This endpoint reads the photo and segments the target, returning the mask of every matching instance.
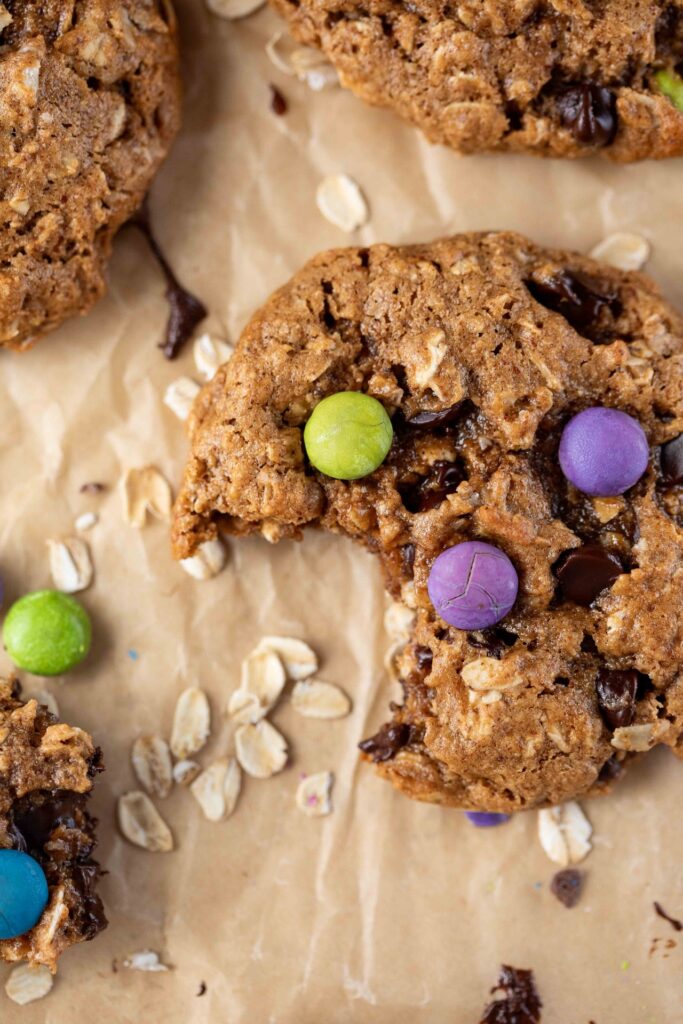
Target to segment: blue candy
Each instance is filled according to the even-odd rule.
[[[38,922],[48,901],[48,887],[45,875],[39,863],[27,854],[16,850],[1,849],[0,854],[0,940],[10,939],[24,934],[32,929]]]
[[[508,821],[510,816],[504,813],[482,812],[471,812],[467,811],[465,814],[469,821],[477,827],[494,827],[502,824]]]

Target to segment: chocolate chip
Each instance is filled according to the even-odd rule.
[[[672,484],[679,484],[683,483],[683,433],[663,446],[661,450],[661,461],[662,471],[665,482]]]
[[[615,780],[621,776],[623,770],[621,764],[616,755],[612,755],[602,766],[598,775],[598,782],[608,783]]]
[[[605,315],[610,313],[612,317],[619,317],[622,308],[617,292],[604,290],[598,291],[594,283],[581,273],[564,270],[543,281],[528,279],[525,283],[530,293],[541,305],[561,315],[579,332],[599,344],[609,339],[605,336],[604,324]]]
[[[493,626],[474,633],[467,633],[467,640],[473,647],[485,650],[490,657],[500,659],[507,650],[515,644],[519,635],[501,626]]]
[[[532,971],[515,968],[504,964],[500,971],[497,985],[491,990],[492,994],[503,992],[503,999],[496,999],[485,1008],[480,1024],[540,1024],[542,1003],[537,991]]]
[[[421,513],[438,507],[447,495],[455,491],[464,478],[464,473],[460,463],[443,460],[438,460],[432,465],[430,473],[418,483],[410,484],[399,484],[397,488],[405,508],[413,514]]]
[[[596,147],[603,147],[611,144],[616,134],[617,122],[616,97],[609,89],[590,83],[580,83],[567,86],[558,94],[557,105],[563,125],[569,128],[577,141],[585,145]]]
[[[269,86],[271,95],[271,100],[270,104],[272,112],[277,116],[282,116],[287,113],[288,107],[287,101],[281,91],[276,86],[271,83]]]
[[[433,660],[433,653],[429,647],[419,645],[415,649],[415,658],[419,669],[426,675],[431,672]]]
[[[617,557],[598,544],[587,544],[561,555],[555,570],[562,595],[567,599],[587,607],[623,573],[623,568]]]
[[[369,755],[376,764],[392,759],[400,749],[410,741],[411,731],[410,726],[406,723],[384,725],[373,737],[359,743],[360,750]]]
[[[582,872],[575,869],[565,869],[558,872],[553,876],[550,887],[551,891],[564,906],[568,908],[573,908],[578,902],[580,898],[584,879]]]
[[[607,726],[613,729],[628,726],[634,721],[639,678],[637,672],[633,670],[616,670],[604,668],[599,671],[596,683],[597,698],[600,712]]]
[[[411,543],[401,546],[401,558],[405,569],[408,574],[412,576],[413,572],[416,549],[415,544]]]
[[[438,411],[422,411],[417,413],[405,421],[405,425],[409,428],[415,430],[428,430],[452,424],[459,416],[463,403],[460,402],[446,409]]]

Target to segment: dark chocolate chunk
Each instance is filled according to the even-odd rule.
[[[272,83],[269,85],[271,97],[270,104],[272,112],[277,116],[282,116],[286,114],[288,109],[287,101],[281,91]]]
[[[574,869],[565,869],[558,872],[553,876],[550,887],[551,891],[564,906],[568,908],[573,908],[578,902],[580,898],[582,890],[584,877],[581,871]]]
[[[663,446],[661,450],[661,460],[662,472],[665,482],[672,484],[683,484],[683,433]]]
[[[451,462],[444,460],[438,460],[432,465],[430,474],[417,483],[411,484],[398,484],[398,490],[405,508],[414,514],[432,510],[440,505],[447,495],[455,491],[464,478],[464,472],[459,462]]]
[[[586,544],[562,555],[556,566],[555,571],[563,597],[584,606],[589,606],[603,590],[611,586],[624,570],[617,557],[599,544]]]
[[[599,671],[596,684],[597,699],[601,715],[607,726],[613,729],[629,726],[635,717],[639,678],[636,670],[616,670],[604,668]]]
[[[494,626],[472,633],[467,633],[467,640],[473,647],[485,650],[490,657],[500,659],[507,650],[515,644],[518,638],[517,634],[500,626]]]
[[[480,1024],[540,1024],[542,1003],[537,991],[533,974],[531,970],[518,969],[504,964],[500,971],[497,985],[490,991],[494,995],[499,992],[503,994],[503,998],[492,1001],[485,1009]]]
[[[683,923],[679,920],[672,917],[666,913],[659,902],[656,901],[653,903],[656,914],[671,924],[675,931],[679,932],[683,930]]]
[[[451,424],[459,417],[463,403],[460,402],[446,409],[438,411],[422,411],[417,413],[405,421],[406,426],[414,430],[429,430]]]
[[[415,648],[415,658],[419,669],[426,675],[431,672],[433,660],[433,653],[429,647],[420,645]]]
[[[615,780],[621,776],[623,770],[620,762],[616,756],[612,755],[602,766],[598,775],[598,782],[608,783]]]
[[[384,725],[373,737],[359,743],[360,750],[369,755],[376,764],[392,759],[400,749],[410,741],[411,733],[410,726],[406,723]]]
[[[606,339],[601,326],[607,313],[614,317],[619,316],[622,308],[618,295],[613,291],[597,290],[595,283],[580,273],[563,270],[552,277],[542,281],[531,278],[524,283],[536,301],[547,308],[563,316],[573,327],[579,333],[598,343]]]
[[[192,335],[196,327],[207,315],[207,310],[204,304],[181,285],[166,258],[152,230],[148,204],[146,200],[129,222],[133,226],[137,227],[146,239],[150,249],[158,264],[167,283],[166,296],[170,308],[166,328],[164,341],[159,345],[167,359],[174,359]]]
[[[557,98],[557,105],[563,125],[569,128],[577,141],[585,145],[596,147],[608,146],[614,139],[617,128],[616,96],[608,89],[591,83],[580,83],[567,86],[560,91]]]

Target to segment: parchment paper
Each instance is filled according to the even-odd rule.
[[[548,891],[554,868],[537,843],[534,813],[491,832],[473,829],[460,813],[411,803],[357,762],[356,743],[384,720],[391,689],[382,667],[384,595],[378,570],[369,556],[339,539],[311,534],[303,544],[232,543],[229,567],[212,582],[195,583],[170,559],[166,524],[156,522],[138,533],[123,522],[118,482],[125,467],[154,463],[177,485],[186,453],[184,429],[160,400],[169,381],[194,369],[190,350],[172,366],[156,350],[166,316],[162,281],[137,233],[126,230],[117,241],[108,296],[89,317],[67,325],[26,355],[1,355],[2,443],[0,451],[0,566],[9,600],[49,582],[45,538],[72,531],[74,516],[93,509],[101,519],[89,536],[98,578],[83,600],[94,617],[96,644],[89,661],[55,690],[63,717],[90,729],[104,748],[108,767],[94,803],[101,822],[100,858],[109,872],[102,887],[111,924],[105,935],[66,954],[52,994],[41,1002],[19,1009],[0,992],[2,1024],[68,1024],[72,1021],[143,1024],[377,1024],[476,1024],[501,962],[534,969],[544,1004],[543,1024],[675,1024],[683,1020],[682,947],[664,948],[677,935],[652,910],[653,899],[683,918],[682,835],[683,766],[667,753],[648,757],[609,800],[586,805],[596,833],[584,898],[569,912]],[[210,307],[209,330],[234,339],[253,310],[308,257],[323,248],[353,241],[322,219],[313,202],[316,185],[326,173],[348,172],[359,181],[372,207],[371,222],[357,234],[363,242],[421,240],[464,229],[514,228],[550,245],[588,249],[614,229],[635,229],[653,241],[650,269],[670,299],[683,306],[681,162],[617,168],[593,160],[572,165],[512,157],[463,159],[426,143],[414,129],[336,89],[318,94],[273,69],[263,49],[278,22],[267,10],[236,24],[213,18],[199,0],[181,0],[186,96],[184,129],[151,195],[156,229],[180,276]],[[321,677],[342,685],[355,700],[352,717],[331,723],[300,719],[284,701],[273,720],[291,742],[292,766],[269,782],[247,779],[235,816],[220,825],[207,823],[189,793],[178,789],[161,807],[178,841],[173,854],[152,855],[124,843],[114,825],[115,797],[136,784],[128,761],[131,742],[142,731],[169,733],[176,695],[189,684],[202,685],[211,696],[215,727],[202,761],[231,749],[222,709],[238,678],[241,659],[267,631],[305,637],[321,654]],[[334,813],[326,819],[306,819],[293,804],[299,772],[335,771]],[[111,965],[144,947],[157,950],[172,971],[144,975]],[[272,80],[286,93],[290,112],[278,119],[269,109],[268,83]],[[102,497],[80,495],[79,486],[94,479],[109,485]]]

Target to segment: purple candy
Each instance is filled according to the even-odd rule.
[[[559,462],[565,477],[581,491],[589,495],[605,497],[621,495],[636,483],[648,467],[649,449],[646,435],[639,423],[631,416],[618,410],[602,407],[591,407],[573,417],[563,429],[559,450]]]
[[[456,545],[442,552],[433,563],[427,584],[430,599],[436,611],[447,622],[461,630],[479,630],[495,624],[508,614],[516,599],[518,588],[518,576],[513,564],[505,553],[492,545],[479,541],[467,541]]]
[[[494,827],[503,824],[509,820],[510,816],[504,813],[482,812],[473,812],[465,811],[466,816],[471,823],[477,827]]]

